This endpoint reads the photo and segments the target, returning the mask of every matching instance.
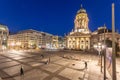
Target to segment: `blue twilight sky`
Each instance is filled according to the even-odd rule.
[[[50,33],[56,35],[64,35],[64,33],[67,33],[71,31],[74,27],[74,20],[76,13],[80,8],[81,3],[86,10],[88,14],[89,20],[89,29],[92,31],[96,30],[99,26],[103,26],[104,24],[105,23],[108,28],[111,29],[111,5],[113,1],[115,4],[115,22],[116,30],[119,30],[120,32],[120,0],[0,0],[0,24],[2,24],[7,25],[10,31],[11,32],[15,32],[26,29],[33,29]]]

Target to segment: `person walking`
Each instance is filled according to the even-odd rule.
[[[20,71],[21,80],[23,80],[24,76],[24,73],[23,66],[21,66]]]
[[[87,62],[85,60],[85,69],[87,69]]]

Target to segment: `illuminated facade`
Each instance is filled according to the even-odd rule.
[[[67,40],[67,48],[70,49],[78,49],[79,51],[79,49],[83,50],[86,49],[90,49],[90,37],[91,37],[90,33],[91,33],[89,29],[88,24],[89,21],[88,16],[85,9],[81,6],[80,10],[77,11],[77,14],[74,21],[74,29],[66,36]]]
[[[52,47],[57,49],[58,47],[58,36],[53,36],[52,45]]]
[[[7,43],[9,32],[8,28],[6,27],[8,26],[2,25],[0,23],[0,50],[3,49],[1,50],[7,49]]]
[[[105,26],[101,27],[98,27],[98,29],[90,34],[92,35],[91,38],[91,47],[93,47],[93,45],[99,42],[103,42],[105,38],[106,41],[107,39],[112,41],[112,30],[107,29],[107,27]],[[115,32],[115,42],[118,43],[118,47],[120,48],[120,34],[117,32]]]
[[[46,47],[49,43],[50,45],[52,41],[52,37],[53,35],[47,33],[34,30],[30,29],[26,30],[24,30],[17,33],[18,34],[10,35],[8,40],[9,48],[16,49],[33,49],[42,48],[46,48]]]

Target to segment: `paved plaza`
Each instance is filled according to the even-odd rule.
[[[31,52],[33,53],[28,52],[24,52],[10,51],[12,52],[8,51],[10,52],[4,52],[0,53],[0,80],[103,80],[103,73],[100,72],[100,66],[96,65],[98,64],[98,60],[96,58],[96,60],[92,58],[90,60],[90,57],[84,58],[86,56],[81,56],[80,59],[74,60],[76,59],[65,58],[64,56],[48,53],[49,54],[44,53],[46,54],[43,53],[44,57],[41,57],[41,53],[37,53]],[[21,66],[23,66],[24,74],[25,75],[21,77],[20,74],[20,70]],[[108,79],[106,80],[111,80],[111,77],[108,72],[107,75]],[[87,68],[85,68],[85,60],[87,63]],[[79,54],[73,57],[77,57],[76,58],[80,56]],[[118,70],[118,72],[118,78],[120,75]],[[60,54],[65,54],[61,52]],[[67,55],[68,57],[68,54]],[[49,61],[51,62],[48,62]]]

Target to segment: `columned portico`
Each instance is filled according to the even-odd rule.
[[[78,49],[76,50],[80,49],[82,50],[85,49],[90,49],[90,36],[83,37],[81,36],[77,37],[79,36],[69,36],[67,41],[68,41],[67,45],[68,43],[68,48],[71,49]]]

